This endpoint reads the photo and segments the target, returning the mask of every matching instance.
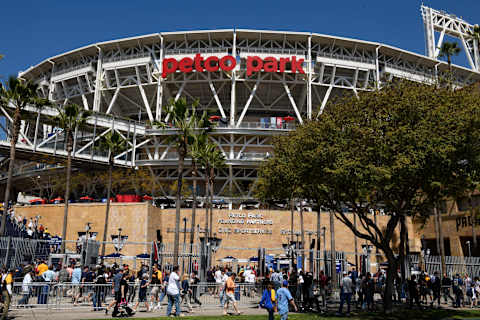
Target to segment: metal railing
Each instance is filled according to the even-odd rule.
[[[40,309],[53,309],[92,308],[104,308],[114,301],[115,293],[112,284],[78,283],[34,282],[29,284],[14,283],[10,309],[18,309],[28,307]],[[200,283],[196,285],[190,285],[188,291],[180,290],[181,306],[183,311],[185,304],[190,310],[192,305],[207,309],[219,308],[224,304],[223,285],[219,284]],[[261,284],[236,283],[235,298],[239,306],[254,306],[259,303],[262,292]],[[164,305],[168,302],[165,285],[156,285],[150,284],[146,291],[146,301],[150,304],[158,304]],[[124,297],[126,302],[133,307],[139,300],[140,283],[137,281],[129,283],[128,290]],[[144,303],[140,302],[140,307],[144,308]]]

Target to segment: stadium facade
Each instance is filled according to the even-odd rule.
[[[94,112],[86,127],[76,132],[73,156],[75,163],[105,165],[108,158],[94,147],[99,137],[112,130],[119,132],[128,140],[129,149],[115,157],[115,165],[134,168],[146,166],[161,180],[176,180],[177,155],[168,138],[176,129],[162,129],[151,126],[154,121],[168,121],[165,108],[170,100],[185,97],[190,103],[199,100],[198,110],[208,110],[217,116],[218,124],[210,134],[210,138],[225,155],[227,166],[218,173],[215,194],[221,197],[234,196],[249,197],[251,183],[256,179],[258,166],[272,153],[272,138],[277,135],[287,133],[298,125],[321,114],[332,97],[348,94],[354,95],[381,87],[384,82],[399,78],[422,82],[433,83],[448,70],[448,65],[436,59],[435,50],[428,57],[380,43],[356,40],[313,33],[234,29],[197,31],[165,32],[93,44],[49,58],[21,73],[19,77],[39,83],[39,95],[59,103],[76,103]],[[56,110],[47,108],[40,111],[30,108],[33,118],[23,123],[17,149],[20,156],[30,161],[39,155],[57,159],[66,157],[63,132],[49,124],[48,117],[56,114]],[[477,71],[477,54],[470,69],[454,65],[455,84],[459,87],[479,82],[480,75]],[[433,17],[443,13],[422,6],[423,11],[428,10],[429,31],[433,33],[440,20]],[[8,150],[9,140],[0,141],[0,148]],[[4,109],[7,121],[6,134],[11,120]],[[184,172],[186,179],[191,179],[190,173]],[[468,24],[465,34],[473,27]]]

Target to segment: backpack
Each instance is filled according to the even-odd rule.
[[[265,289],[262,296],[260,303],[260,307],[268,310],[272,310],[274,307],[273,303],[272,302],[271,294],[270,290],[266,289]]]

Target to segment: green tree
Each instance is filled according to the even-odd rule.
[[[108,173],[107,194],[106,209],[104,227],[103,239],[101,252],[102,260],[105,255],[105,243],[107,240],[107,236],[109,217],[110,201],[112,185],[112,174],[114,163],[114,157],[127,149],[127,141],[116,131],[111,131],[106,134],[102,136],[99,142],[99,149],[108,153],[108,164],[109,166]]]
[[[61,252],[65,254],[65,244],[67,228],[68,212],[70,193],[71,177],[72,155],[74,140],[74,136],[77,130],[85,125],[87,120],[91,113],[87,110],[85,110],[77,104],[66,104],[65,106],[56,106],[58,114],[53,119],[57,126],[63,129],[64,133],[64,141],[66,144],[67,157],[66,176],[66,180],[65,195],[64,199],[65,203],[64,210],[64,215],[62,231],[62,241]]]
[[[255,188],[256,197],[262,200],[275,200],[286,199],[288,200],[291,214],[290,242],[294,243],[294,221],[295,199],[300,199],[306,194],[302,192],[307,185],[302,182],[302,177],[297,169],[297,165],[307,165],[308,163],[301,163],[298,158],[300,155],[296,153],[296,149],[292,149],[289,140],[284,136],[274,138],[275,153],[274,157],[269,158],[267,162],[263,164],[259,172],[259,176]],[[302,219],[303,212],[300,212],[300,229],[303,230]],[[302,244],[304,245],[304,235],[301,231]],[[301,143],[308,143],[308,140]]]
[[[406,236],[400,236],[398,246],[393,244],[396,229],[402,229],[402,220],[416,215],[427,216],[440,196],[452,196],[465,188],[468,176],[479,164],[479,147],[477,142],[468,136],[477,137],[480,131],[480,95],[469,88],[457,91],[404,81],[388,84],[381,90],[363,93],[356,97],[343,97],[329,104],[319,120],[307,123],[285,137],[279,138],[283,146],[274,145],[274,158],[278,156],[278,149],[290,148],[294,155],[292,168],[305,184],[315,184],[319,204],[329,210],[359,238],[371,243],[383,253],[389,265],[384,297],[384,311],[392,312],[392,296],[393,280],[402,255],[395,254],[406,250]],[[377,226],[370,212],[384,209],[386,222],[385,229]],[[356,216],[360,229],[354,226],[352,214]],[[447,182],[455,183],[455,187],[444,187]],[[443,188],[432,187],[439,183]],[[263,179],[271,178],[261,173]],[[317,142],[308,144],[308,139]],[[349,207],[350,215],[344,208]],[[271,174],[278,176],[281,172]]]
[[[198,105],[198,101],[196,101],[189,107],[185,98],[181,98],[176,101],[171,100],[166,116],[176,132],[170,136],[170,142],[175,145],[178,156],[178,176],[177,181],[176,204],[175,229],[174,248],[174,264],[178,263],[179,239],[180,213],[181,209],[182,193],[181,195],[184,170],[184,162],[185,158],[188,153],[189,147],[193,142],[193,136],[198,129],[202,130],[205,128],[198,128],[198,125],[206,123],[201,119],[199,119],[196,113],[196,106]],[[164,123],[156,123],[155,124],[165,128],[169,127]],[[201,116],[206,118],[206,112]]]
[[[461,51],[461,50],[456,42],[443,42],[443,43],[440,49],[439,58],[446,58],[449,68],[450,74],[452,71],[452,56],[457,56]]]
[[[0,104],[8,110],[7,105],[13,105],[14,107],[13,116],[11,129],[10,146],[9,164],[7,176],[7,183],[5,191],[4,202],[5,204],[4,211],[8,210],[10,196],[12,185],[12,178],[16,153],[16,146],[19,136],[23,110],[28,106],[32,106],[38,109],[40,109],[49,103],[48,101],[37,96],[37,92],[38,86],[30,81],[24,82],[17,78],[11,76],[8,80],[5,87],[0,85]],[[5,235],[6,214],[3,214],[0,229],[0,235]]]

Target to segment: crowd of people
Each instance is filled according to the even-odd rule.
[[[46,240],[51,239],[52,235],[46,226],[45,226],[38,221],[42,218],[40,216],[36,216],[33,218],[27,218],[26,216],[16,215],[15,210],[12,208],[7,211],[7,223],[9,223],[13,230],[11,230],[12,235],[15,236],[31,239],[37,239]]]
[[[266,270],[261,274],[253,266],[237,267],[234,273],[231,267],[212,267],[205,274],[206,283],[201,283],[197,271],[180,274],[178,266],[163,268],[155,263],[151,268],[147,265],[143,265],[137,270],[131,270],[128,264],[121,266],[114,264],[109,266],[102,264],[90,267],[75,261],[66,265],[48,265],[46,261],[38,260],[33,263],[13,269],[2,271],[2,282],[3,320],[14,295],[18,298],[15,301],[17,306],[47,305],[52,296],[73,306],[84,305],[92,305],[94,311],[102,311],[115,317],[123,314],[131,315],[140,310],[147,312],[161,311],[164,300],[166,301],[166,316],[182,316],[184,312],[194,313],[194,305],[198,308],[202,306],[201,295],[208,295],[210,300],[202,300],[212,304],[216,298],[225,315],[232,307],[234,314],[241,314],[238,305],[242,295],[250,298],[251,303],[259,302],[259,307],[267,309],[269,319],[273,319],[275,312],[279,313],[282,319],[287,319],[289,310],[321,313],[334,310],[341,315],[349,315],[352,309],[373,311],[377,310],[377,304],[385,294],[386,274],[383,269],[374,274],[359,274],[355,268],[340,273],[337,284],[321,270],[316,278],[312,273],[300,269]],[[407,281],[403,282],[399,273],[395,279],[392,295],[394,302],[403,303],[411,307],[433,307],[451,303],[451,307],[479,307],[478,298],[480,294],[480,279],[476,277],[472,278],[468,275],[440,276],[437,271],[430,275],[424,272],[414,272]],[[334,293],[339,288],[339,304]]]

